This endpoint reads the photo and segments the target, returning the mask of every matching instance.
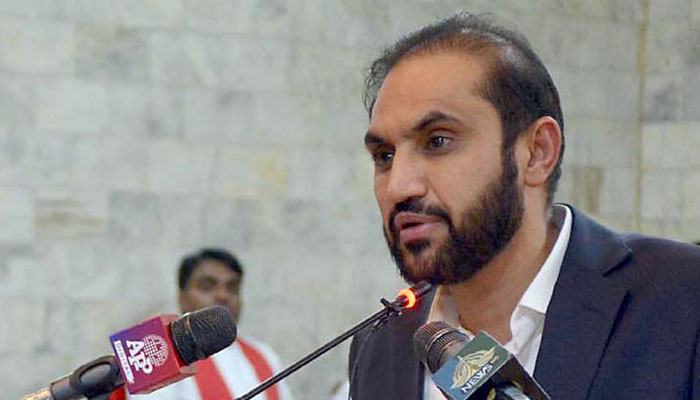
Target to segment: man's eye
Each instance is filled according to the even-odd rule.
[[[200,290],[204,291],[208,291],[213,290],[216,286],[216,282],[211,280],[205,279],[198,281],[196,287]]]
[[[428,143],[428,148],[431,149],[438,149],[442,148],[446,146],[450,143],[451,139],[447,137],[443,136],[434,136],[429,138]]]
[[[393,152],[385,151],[379,151],[372,154],[372,156],[375,166],[380,168],[388,166],[391,162],[393,160],[394,154]]]

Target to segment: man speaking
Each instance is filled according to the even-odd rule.
[[[695,246],[636,235],[622,235],[606,229],[569,205],[553,204],[564,148],[564,124],[558,92],[546,68],[521,34],[497,25],[487,17],[460,13],[436,22],[406,36],[387,48],[372,64],[366,81],[365,102],[371,120],[364,141],[374,163],[374,187],[388,245],[402,276],[409,282],[428,280],[438,287],[418,309],[377,332],[363,331],[354,338],[350,358],[351,397],[355,400],[429,400],[444,399],[412,351],[412,335],[418,327],[429,321],[443,321],[472,335],[486,331],[503,344],[555,400],[607,399],[700,399],[700,250]]]

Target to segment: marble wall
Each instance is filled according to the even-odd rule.
[[[4,397],[15,398],[41,387],[87,360],[109,351],[107,335],[152,314],[175,310],[175,272],[180,256],[203,245],[228,246],[238,254],[246,269],[242,333],[271,344],[287,365],[379,308],[379,297],[392,297],[401,284],[385,248],[372,191],[372,167],[361,142],[367,119],[360,102],[363,71],[381,46],[399,34],[455,10],[493,11],[529,36],[561,90],[566,123],[567,148],[558,200],[571,203],[618,229],[642,231],[687,240],[700,239],[700,158],[693,155],[700,142],[700,0],[517,0],[411,0],[387,2],[355,0],[0,0],[0,307],[4,312],[0,330],[0,386]],[[345,378],[346,345],[289,378],[297,399],[327,399],[333,385]]]

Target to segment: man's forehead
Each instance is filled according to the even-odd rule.
[[[394,125],[400,125],[404,128],[408,125],[413,126],[429,114],[437,112],[449,115],[458,115],[474,103],[486,101],[479,95],[486,72],[479,58],[454,51],[412,56],[400,62],[390,71],[379,90],[376,101],[372,109],[369,132],[380,132]]]
[[[203,260],[195,267],[192,273],[193,278],[197,279],[204,278],[212,278],[226,280],[240,280],[241,274],[222,262],[217,260]]]

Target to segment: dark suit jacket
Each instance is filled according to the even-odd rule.
[[[534,376],[554,400],[700,399],[700,247],[638,235],[619,235],[608,230],[572,208],[573,218],[571,237],[547,313]],[[419,307],[370,335],[365,331],[359,333],[353,341],[350,354],[351,392],[353,400],[422,400],[424,370],[413,354],[412,334],[427,318],[434,292]]]

